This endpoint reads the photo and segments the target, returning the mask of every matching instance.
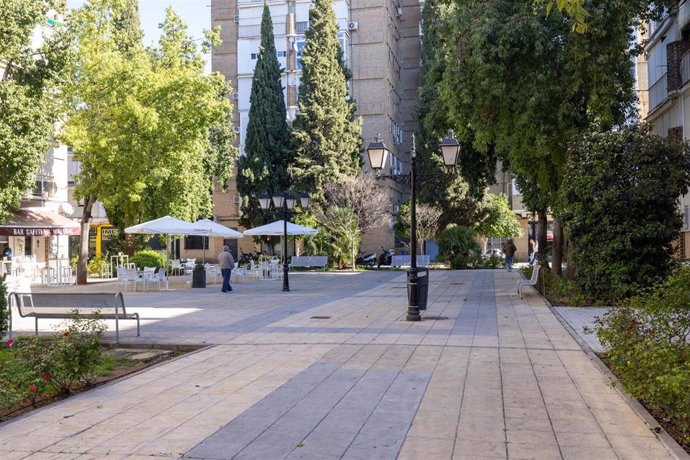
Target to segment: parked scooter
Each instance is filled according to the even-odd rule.
[[[377,259],[376,253],[366,253],[360,250],[356,258],[356,266],[363,266],[372,267],[376,265]]]
[[[388,266],[390,266],[392,261],[392,257],[395,253],[394,254],[394,249],[385,249],[382,245],[382,253],[379,255],[377,268],[379,268],[383,265]]]

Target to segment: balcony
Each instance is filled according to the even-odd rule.
[[[681,58],[680,64],[681,88],[690,80],[690,51],[684,54]]]
[[[660,78],[649,87],[648,98],[649,96],[649,110],[650,112],[660,105],[665,101],[668,96],[667,85],[667,75],[665,72]]]

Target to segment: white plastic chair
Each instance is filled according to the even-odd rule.
[[[184,268],[180,260],[178,259],[174,259],[173,261],[172,259],[171,271],[171,275],[174,275],[176,272],[178,276],[184,273]]]
[[[145,282],[144,278],[140,277],[138,272],[134,269],[125,269],[125,280],[124,289],[126,290],[129,283],[131,282],[133,285],[133,290],[136,291],[136,287],[138,283],[143,283]]]
[[[219,268],[215,265],[211,265],[210,263],[206,263],[204,266],[206,273],[207,280],[209,284],[212,284],[210,280],[212,276],[213,279],[213,284],[218,283]]]
[[[157,283],[158,290],[162,289],[161,288],[161,282],[165,283],[165,287],[167,291],[168,287],[168,283],[167,270],[163,268],[161,268],[149,281]]]

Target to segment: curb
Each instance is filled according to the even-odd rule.
[[[589,346],[560,314],[556,308],[544,297],[538,293],[549,309],[559,322],[569,333],[591,360],[606,377],[612,382],[612,386],[616,391],[626,402],[633,411],[638,415],[661,442],[669,453],[677,460],[690,459],[690,456],[656,420],[639,401],[628,394],[623,388],[617,378],[598,356],[593,352]]]

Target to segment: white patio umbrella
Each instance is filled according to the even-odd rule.
[[[220,237],[234,239],[238,239],[244,237],[243,233],[229,228],[225,226],[212,221],[208,219],[203,219],[193,223],[194,229],[200,233],[192,233],[192,235],[198,235],[206,237]],[[206,245],[204,241],[203,249],[204,248],[203,258],[205,263],[205,255]]]
[[[129,227],[125,228],[125,233],[136,234],[166,234],[166,247],[170,248],[170,235],[201,235],[203,230],[195,228],[195,224],[168,216],[156,219]],[[166,264],[167,266],[168,252],[166,248]]]
[[[253,236],[284,236],[284,220],[279,220],[274,222],[247,230],[243,231],[244,235]],[[316,235],[319,230],[301,226],[287,221],[287,236],[302,235]]]
[[[285,237],[285,228],[283,219],[274,222],[247,230],[243,231],[244,235],[255,236],[278,236]],[[315,229],[304,227],[287,221],[287,236],[304,235],[315,235],[319,232]],[[283,263],[287,264],[287,255],[284,255],[285,262]]]

